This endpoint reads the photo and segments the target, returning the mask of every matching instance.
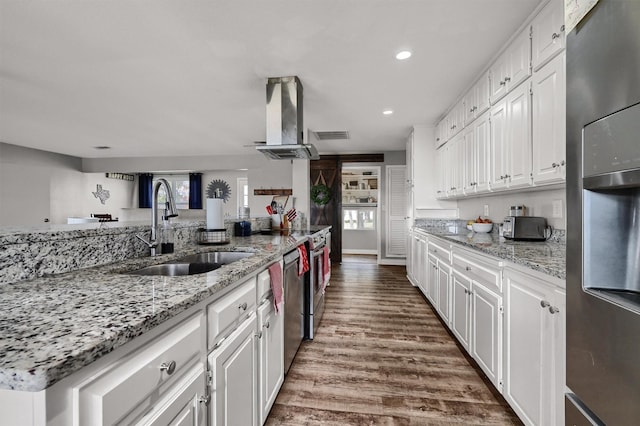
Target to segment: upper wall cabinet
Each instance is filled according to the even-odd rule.
[[[533,131],[533,184],[561,182],[565,181],[566,147],[566,104],[565,53],[563,52],[533,75],[532,86]]]
[[[513,90],[531,75],[531,31],[530,27],[526,27],[510,45],[491,67],[490,72],[491,77],[490,82],[491,89],[490,98],[492,106],[509,92]]]
[[[464,125],[467,126],[486,111],[489,109],[490,105],[489,97],[490,93],[490,84],[489,73],[486,73],[483,77],[479,79],[469,92],[468,91],[464,98]]]
[[[564,14],[563,3],[556,0],[551,0],[532,21],[532,65],[535,72],[565,48]]]

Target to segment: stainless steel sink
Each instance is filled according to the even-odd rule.
[[[226,265],[253,255],[255,253],[247,252],[207,252],[187,256],[170,262],[149,266],[135,270],[125,272],[126,274],[139,275],[181,276],[192,275],[210,272]]]
[[[208,263],[164,263],[166,264],[152,265],[137,270],[126,272],[127,274],[140,275],[150,275],[173,276],[181,276],[199,274],[209,272],[219,268],[223,265],[220,264]]]
[[[241,252],[219,251],[214,252],[205,252],[187,256],[176,260],[176,262],[195,263],[206,263],[224,265],[252,256],[255,253],[249,252]]]

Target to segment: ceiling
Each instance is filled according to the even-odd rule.
[[[350,140],[311,141],[321,153],[355,153],[401,150],[413,124],[435,124],[464,89],[468,87],[507,40],[539,4],[538,0],[91,0],[1,0],[0,5],[0,141],[85,158],[158,156],[237,155],[256,153],[249,145],[265,138],[265,82],[267,77],[297,75],[304,86],[304,126],[313,131],[349,131]],[[396,61],[396,52],[406,49],[413,51],[411,59]],[[383,116],[383,109],[393,109],[394,115]],[[95,146],[110,146],[110,150],[95,150]]]

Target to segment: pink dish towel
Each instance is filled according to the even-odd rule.
[[[270,276],[271,288],[272,289],[274,306],[276,314],[281,313],[284,302],[283,280],[281,264],[277,262],[268,267],[269,272]]]
[[[331,274],[331,268],[329,252],[329,249],[326,245],[323,249],[323,281],[324,279],[323,288],[329,283],[329,282]]]
[[[309,271],[309,261],[307,251],[304,245],[301,245],[297,247],[300,256],[299,261],[299,265],[298,276],[300,276]]]

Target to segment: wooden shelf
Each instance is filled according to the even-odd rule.
[[[291,196],[292,194],[292,189],[254,189],[254,195],[264,195],[285,196]]]

